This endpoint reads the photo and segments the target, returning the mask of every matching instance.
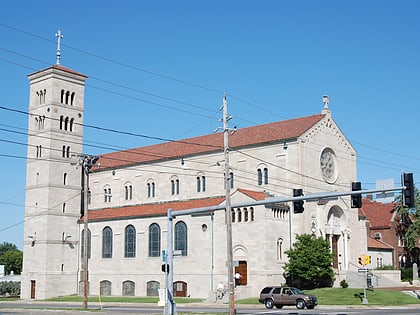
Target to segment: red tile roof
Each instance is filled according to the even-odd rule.
[[[392,251],[393,247],[392,246],[382,241],[375,239],[371,237],[368,237],[367,240],[367,246],[368,248],[383,249],[391,249]]]
[[[119,219],[135,218],[157,216],[166,216],[168,209],[177,210],[184,210],[207,207],[221,205],[225,200],[224,195],[219,197],[214,197],[199,199],[194,199],[182,201],[173,201],[135,205],[101,209],[95,210],[89,210],[89,221],[114,220]],[[266,193],[237,188],[237,191],[242,193],[256,200],[263,200],[269,196]],[[83,220],[82,216],[81,220]]]
[[[393,202],[391,203],[383,203],[375,201],[371,201],[371,200],[367,198],[363,198],[362,207],[359,211],[359,215],[363,214],[370,223],[372,229],[390,228],[390,223],[396,210],[397,204]]]
[[[87,78],[88,76],[85,75],[81,73],[66,67],[59,65],[55,64],[57,65],[54,65],[45,69],[38,71],[35,72],[29,75],[30,76],[34,74],[42,72],[49,69],[65,71],[66,72],[80,76]]]
[[[217,133],[176,141],[168,142],[101,155],[99,161],[100,169],[120,167],[140,163],[169,159],[203,153],[217,152],[223,150],[223,133]],[[310,116],[265,124],[236,130],[234,133],[229,136],[229,146],[235,148],[272,143],[296,138],[302,135],[309,129],[325,117],[322,113]]]
[[[127,206],[108,208],[97,210],[89,210],[89,221],[111,220],[120,219],[134,218],[158,216],[166,216],[168,209],[177,210],[185,210],[219,205],[225,201],[225,197],[212,197],[214,198],[197,199],[182,201],[175,201]]]
[[[237,191],[242,193],[255,200],[263,200],[269,197],[270,197],[267,193],[263,192],[259,192],[245,189],[238,188]]]

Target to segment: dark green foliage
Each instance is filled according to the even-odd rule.
[[[413,279],[413,269],[412,267],[410,268],[401,268],[401,281],[408,282],[412,281]]]
[[[4,265],[5,267],[5,274],[10,274],[13,270],[13,273],[17,275],[21,274],[22,268],[23,253],[19,250],[17,249],[13,249],[15,250],[9,250],[3,253],[0,257],[0,265]]]
[[[334,256],[330,249],[330,245],[328,241],[320,237],[317,238],[308,234],[297,235],[297,241],[293,244],[293,248],[285,252],[289,258],[289,262],[285,264],[285,271],[290,278],[293,285],[296,285],[303,289],[307,289],[325,287],[331,286],[333,282],[334,276],[332,265]]]
[[[15,296],[19,296],[20,294],[20,282],[14,282],[11,281],[7,282],[0,282],[0,296],[8,296],[6,295]]]
[[[11,243],[3,242],[3,244],[0,244],[0,257],[6,252],[10,250],[15,250],[19,249],[15,245]]]
[[[346,280],[343,279],[340,283],[340,286],[343,288],[348,288],[349,285],[348,284],[346,281]]]

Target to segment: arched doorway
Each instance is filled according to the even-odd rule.
[[[178,281],[173,283],[173,291],[174,297],[187,297],[187,283],[182,281]]]
[[[343,210],[338,206],[333,206],[329,211],[327,217],[327,221],[325,233],[326,239],[330,241],[331,250],[334,254],[333,267],[335,269],[339,269],[340,262],[340,257],[344,257],[345,254],[344,245],[345,240],[342,236],[343,231],[345,231],[347,226],[347,219],[345,214]]]

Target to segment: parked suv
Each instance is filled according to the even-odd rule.
[[[304,309],[306,305],[307,309],[313,309],[317,304],[317,298],[312,295],[308,295],[304,293],[300,290],[294,287],[280,286],[272,286],[270,287],[266,287],[260,292],[259,302],[264,304],[267,309],[271,309],[274,305],[277,308],[281,308],[285,305],[295,305],[297,309]]]

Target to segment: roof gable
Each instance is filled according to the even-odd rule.
[[[100,165],[100,169],[113,168],[155,161],[177,158],[203,153],[219,152],[223,151],[223,133],[215,133],[182,140],[163,143],[101,155],[99,161]],[[272,143],[297,138],[302,135],[326,116],[322,114],[318,114],[310,116],[270,123],[236,130],[229,138],[229,143],[230,147],[235,148]]]
[[[366,219],[370,222],[371,228],[389,228],[395,211],[396,211],[397,204],[393,202],[391,203],[383,203],[375,201],[371,201],[371,200],[367,198],[363,198],[362,207],[360,212],[361,212],[365,215]]]

